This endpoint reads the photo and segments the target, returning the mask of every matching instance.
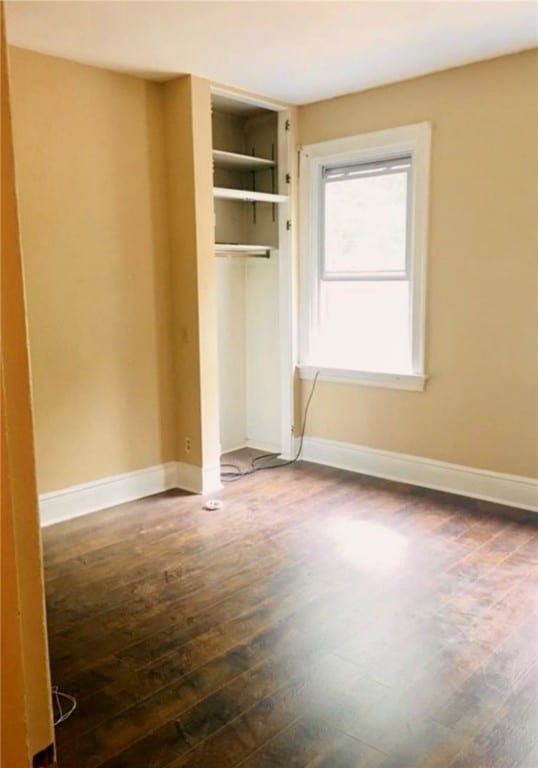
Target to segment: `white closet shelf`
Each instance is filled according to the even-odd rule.
[[[262,170],[274,167],[275,163],[273,160],[246,155],[220,150],[213,150],[212,154],[215,168],[240,171],[251,171]]]
[[[265,245],[234,244],[217,243],[215,245],[215,254],[239,254],[270,257],[271,246]]]
[[[289,196],[283,195],[245,190],[234,189],[218,187],[213,187],[214,198],[219,199],[238,200],[248,202],[257,202],[280,203],[286,202]]]

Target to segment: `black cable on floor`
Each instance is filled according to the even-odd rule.
[[[232,482],[259,471],[281,468],[295,464],[299,459],[302,452],[308,414],[310,406],[315,390],[319,374],[318,370],[315,375],[309,396],[306,403],[299,445],[297,452],[294,458],[287,460],[283,460],[276,463],[270,463],[259,466],[258,463],[265,459],[276,459],[279,453],[270,453],[255,457],[251,461],[251,468],[246,470],[241,470],[236,465],[223,463],[220,467],[233,467],[234,471],[230,472],[222,472],[221,475],[223,482]]]

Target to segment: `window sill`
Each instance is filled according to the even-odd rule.
[[[424,375],[370,372],[331,368],[300,364],[298,368],[300,378],[306,380],[313,380],[317,372],[319,372],[318,380],[326,382],[348,384],[423,392],[428,377]]]

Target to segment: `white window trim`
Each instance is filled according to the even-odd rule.
[[[300,151],[300,208],[301,218],[300,241],[300,346],[299,373],[301,378],[311,378],[314,371],[320,371],[319,379],[324,380],[421,391],[427,378],[425,371],[425,325],[429,195],[431,124],[424,122],[303,146]],[[348,163],[370,162],[383,157],[397,156],[406,153],[412,156],[412,198],[410,208],[410,251],[412,255],[410,269],[412,312],[410,317],[412,344],[412,370],[392,373],[334,369],[317,365],[311,354],[314,323],[318,315],[318,289],[320,276],[319,251],[319,177],[322,166],[332,163]]]
[[[333,383],[352,384],[357,384],[365,386],[407,390],[412,391],[423,391],[428,377],[424,375],[389,373],[362,371],[321,367],[299,364],[299,377],[304,380],[311,380],[317,377],[317,380]]]

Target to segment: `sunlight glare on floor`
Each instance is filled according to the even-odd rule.
[[[328,529],[328,534],[336,544],[338,553],[342,558],[358,569],[381,574],[388,574],[393,572],[402,564],[406,557],[407,541],[404,536],[381,525],[367,521],[353,520],[342,518],[333,519]]]

